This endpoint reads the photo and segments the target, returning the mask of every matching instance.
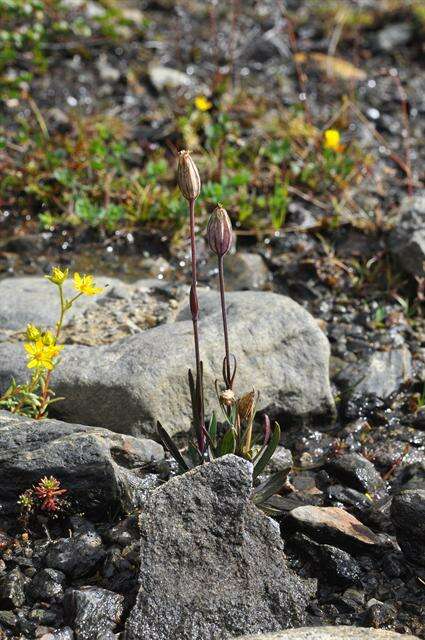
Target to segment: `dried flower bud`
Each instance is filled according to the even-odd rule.
[[[207,230],[207,239],[210,249],[220,257],[223,257],[229,250],[231,248],[233,235],[231,222],[226,210],[219,204],[214,210],[209,220]]]
[[[235,395],[232,389],[226,389],[221,393],[219,398],[221,403],[229,407],[233,405],[235,401]]]
[[[190,152],[186,150],[182,150],[179,154],[177,177],[179,187],[184,197],[188,200],[194,200],[199,196],[201,189],[201,182],[198,170],[190,155]]]
[[[256,401],[256,393],[254,389],[248,393],[241,397],[238,401],[238,414],[241,421],[249,422],[253,419],[255,411]]]

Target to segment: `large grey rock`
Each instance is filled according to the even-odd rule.
[[[425,275],[425,190],[419,192],[412,198],[406,198],[402,204],[399,218],[389,237],[389,245],[391,253],[395,256],[404,268],[407,271],[413,275],[421,277]]]
[[[0,329],[8,329],[16,331],[24,331],[28,323],[32,323],[43,328],[52,328],[57,323],[60,307],[59,298],[56,286],[49,282],[45,277],[28,277],[9,278],[0,280]],[[65,317],[65,325],[76,315],[80,315],[91,306],[97,303],[100,298],[108,293],[106,288],[103,293],[94,297],[82,296],[78,301],[67,313]],[[103,287],[107,284],[120,283],[117,279],[112,278],[96,277],[96,284]],[[67,281],[64,287],[65,295],[71,298],[75,293],[71,281]]]
[[[411,562],[420,564],[425,566],[425,490],[415,489],[403,491],[394,497],[391,508],[391,516],[396,532],[397,540],[404,554]]]
[[[126,627],[126,640],[145,638],[152,640],[223,640],[248,632],[253,633],[300,625],[305,619],[305,610],[313,590],[313,583],[301,581],[288,567],[281,538],[272,521],[256,508],[250,500],[252,484],[252,464],[234,456],[226,456],[173,479],[152,493],[140,516],[141,550],[140,590]]]
[[[175,323],[162,325],[112,344],[90,347],[70,345],[64,349],[60,364],[52,379],[56,394],[66,399],[53,406],[56,414],[68,421],[106,427],[118,432],[153,434],[159,419],[170,433],[188,431],[190,423],[190,403],[186,371],[194,365],[192,326],[188,309],[181,311]],[[227,296],[231,349],[238,361],[236,388],[243,392],[255,386],[261,393],[260,405],[272,414],[281,413],[301,419],[311,419],[334,414],[334,405],[329,382],[329,345],[327,339],[309,313],[291,299],[273,293],[253,292],[233,292]],[[222,324],[218,293],[205,292],[200,295],[201,318],[200,323],[201,353],[203,357],[207,410],[218,407],[213,382],[221,375],[223,352]],[[23,349],[20,344],[4,343],[0,345],[0,389],[5,389],[13,375],[19,382],[27,376]]]
[[[252,636],[245,636],[237,640],[414,640],[418,640],[415,636],[395,633],[391,631],[343,626],[333,626],[331,627],[312,627],[296,629],[269,634]]]
[[[103,513],[110,507],[134,507],[138,502],[138,488],[144,481],[128,468],[163,458],[163,448],[155,442],[114,433],[104,429],[65,423],[54,420],[36,421],[0,411],[0,516],[16,513],[18,496],[43,477],[53,475],[59,480],[64,488],[70,489],[69,498],[76,502],[81,509],[88,513]]]

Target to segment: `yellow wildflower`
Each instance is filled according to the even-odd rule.
[[[54,346],[55,344],[55,339],[53,335],[50,331],[46,331],[42,336],[42,341],[45,346]]]
[[[83,294],[88,296],[95,295],[103,291],[103,287],[97,287],[94,282],[94,276],[90,275],[86,275],[80,276],[80,273],[74,273],[74,288],[79,292]]]
[[[195,106],[199,111],[204,112],[205,112],[211,109],[213,105],[214,104],[203,95],[197,95],[194,101]]]
[[[40,339],[35,342],[23,344],[30,362],[26,363],[28,368],[41,368],[51,370],[54,368],[53,360],[60,352],[63,347],[55,345],[51,346],[46,346],[41,339]]]
[[[39,329],[34,325],[30,323],[30,324],[27,325],[26,334],[27,339],[31,342],[34,342],[41,338],[41,333]]]
[[[323,145],[325,149],[330,149],[336,152],[338,152],[342,150],[341,140],[339,131],[335,129],[327,129],[324,133],[324,141]]]
[[[53,267],[51,271],[50,275],[49,275],[45,277],[53,283],[58,285],[62,285],[67,278],[69,273],[69,269],[65,269],[63,270],[58,267]]]

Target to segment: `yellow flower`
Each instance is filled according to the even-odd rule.
[[[58,285],[62,285],[67,278],[69,273],[69,269],[65,269],[63,270],[58,267],[53,267],[49,276],[44,276],[53,283]]]
[[[330,149],[336,152],[342,151],[342,146],[340,140],[340,134],[338,130],[334,129],[329,129],[324,132],[324,141],[323,145],[325,149]]]
[[[74,273],[74,288],[79,292],[83,294],[88,296],[95,295],[103,291],[103,287],[96,287],[94,280],[94,276],[90,275],[86,275],[80,276],[80,273]]]
[[[46,331],[42,336],[42,341],[45,346],[54,346],[55,344],[55,339],[53,335],[50,331]]]
[[[30,323],[27,326],[26,332],[26,336],[29,341],[34,342],[41,338],[41,333],[39,329],[34,325]]]
[[[27,368],[39,368],[51,370],[54,368],[53,359],[59,354],[63,347],[55,345],[51,346],[46,346],[41,339],[35,342],[29,343],[25,343],[24,345],[29,361],[27,364]]]
[[[204,112],[205,112],[211,109],[213,105],[212,102],[202,95],[197,95],[194,101],[195,106],[199,111]]]

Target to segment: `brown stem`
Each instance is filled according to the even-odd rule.
[[[196,375],[197,385],[200,394],[199,403],[199,409],[200,415],[198,416],[199,422],[198,444],[201,454],[205,449],[204,418],[202,395],[202,378],[200,354],[199,342],[198,319],[197,275],[197,259],[196,250],[195,227],[195,199],[189,199],[190,228],[191,254],[192,278],[191,293],[191,308],[195,348],[196,370]],[[195,304],[192,303],[195,300]]]
[[[232,388],[232,381],[230,367],[230,355],[228,331],[227,318],[227,314],[225,298],[224,269],[223,271],[224,261],[224,257],[220,255],[218,259],[219,275],[219,281],[223,326],[225,349],[225,369],[227,380],[225,381],[228,388]]]

